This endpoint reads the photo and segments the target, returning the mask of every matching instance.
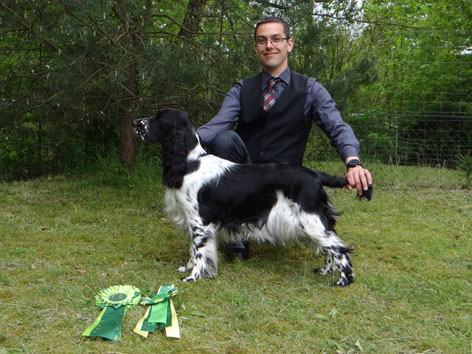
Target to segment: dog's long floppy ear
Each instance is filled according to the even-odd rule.
[[[177,119],[169,128],[168,135],[163,145],[163,183],[170,188],[179,188],[182,186],[183,180],[187,170],[187,157],[190,145],[188,140],[192,138],[190,135],[191,131],[189,128],[190,121],[187,116],[185,120]]]

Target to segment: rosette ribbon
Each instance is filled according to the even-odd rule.
[[[101,290],[96,297],[96,305],[102,310],[96,321],[85,330],[82,334],[83,336],[94,337],[100,337],[114,341],[120,341],[121,337],[121,323],[128,309],[129,309],[139,304],[141,297],[141,293],[138,288],[128,285],[117,285]]]
[[[148,306],[144,316],[139,320],[134,331],[136,333],[144,337],[147,337],[149,333],[153,333],[157,329],[161,330],[164,329],[167,337],[180,338],[180,331],[176,312],[171,297],[177,295],[178,289],[173,285],[166,285],[160,287],[157,294],[151,295],[148,297],[143,297],[141,300],[141,305]]]

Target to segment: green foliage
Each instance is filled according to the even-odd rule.
[[[472,56],[470,52],[472,24],[470,20],[471,8],[469,0],[462,0],[430,2],[400,0],[395,2],[364,1],[364,19],[370,23],[364,28],[364,39],[367,47],[378,60],[379,79],[377,83],[357,92],[355,105],[358,112],[369,105],[376,109],[397,127],[395,159],[397,163],[454,166],[455,154],[472,145],[470,130],[472,111],[469,104],[472,87]]]
[[[199,121],[207,121],[216,110],[224,94],[235,78],[227,75],[235,72],[229,68],[241,68],[240,55],[224,54],[229,48],[216,43],[214,35],[204,35],[188,41],[176,36],[180,28],[178,24],[184,16],[188,1],[126,1],[122,2],[66,1],[57,3],[38,0],[29,2],[6,1],[1,7],[2,24],[7,30],[1,33],[0,41],[6,50],[0,52],[0,64],[4,84],[0,88],[2,100],[0,113],[1,171],[0,178],[13,179],[36,176],[70,169],[94,157],[98,150],[105,150],[118,145],[123,120],[152,114],[159,107],[166,106],[186,108]],[[238,35],[239,29],[234,27],[234,33]],[[235,60],[227,61],[222,55]],[[220,72],[209,69],[218,67]],[[226,71],[226,80],[221,78]],[[239,42],[234,47],[241,47]]]
[[[345,0],[332,2],[292,1],[267,1],[207,0],[202,12],[187,13],[196,9],[194,0],[149,0],[112,2],[32,0],[28,1],[6,0],[1,3],[0,62],[0,179],[7,180],[26,178],[81,169],[108,151],[129,151],[134,154],[134,141],[130,135],[130,123],[133,118],[148,116],[161,107],[176,107],[189,111],[196,125],[203,124],[216,114],[226,92],[236,81],[259,72],[260,65],[254,53],[253,26],[263,15],[276,14],[291,23],[295,46],[289,62],[293,69],[316,78],[329,90],[346,120],[353,125],[367,159],[386,163],[454,166],[455,156],[472,146],[472,107],[468,94],[472,89],[472,71],[470,6],[466,0],[443,2],[400,1],[395,4],[371,0],[359,2]],[[314,131],[315,140],[309,143],[308,159],[328,160],[338,158],[325,137]],[[190,32],[182,28],[189,17],[200,23],[192,22]]]
[[[468,188],[470,184],[470,180],[472,175],[472,159],[471,150],[469,149],[466,154],[458,154],[457,157],[456,168],[461,171],[465,174],[466,180],[464,187]]]

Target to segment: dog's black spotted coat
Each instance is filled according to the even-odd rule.
[[[325,267],[316,271],[323,275],[339,271],[340,278],[334,285],[347,286],[354,280],[349,248],[337,235],[334,229],[336,217],[323,186],[342,187],[347,184],[346,179],[310,170],[304,167],[273,163],[244,165],[231,162],[207,153],[199,143],[199,139],[187,113],[177,110],[160,110],[151,118],[139,119],[134,122],[136,135],[146,142],[163,144],[163,181],[167,188],[165,201],[167,212],[174,222],[191,236],[190,257],[187,265],[178,269],[182,272],[192,271],[183,281],[197,280],[202,277],[216,277],[218,262],[217,249],[217,237],[226,241],[251,240],[283,245],[291,241],[310,241],[317,252],[321,252],[325,257]],[[371,189],[363,194],[367,199],[371,199]]]

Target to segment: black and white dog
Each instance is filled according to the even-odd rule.
[[[291,241],[311,241],[317,253],[321,252],[325,257],[325,267],[315,271],[323,275],[339,270],[340,278],[334,285],[347,287],[354,279],[348,246],[339,238],[335,231],[336,214],[322,185],[333,187],[345,187],[347,179],[309,170],[301,166],[271,163],[267,164],[237,164],[207,153],[203,147],[187,113],[177,110],[165,109],[157,112],[155,116],[134,121],[135,134],[145,142],[163,145],[163,182],[167,188],[165,199],[166,210],[169,216],[182,230],[190,235],[190,258],[187,265],[179,268],[179,272],[192,271],[183,281],[195,281],[202,277],[216,277],[218,268],[217,236],[225,241],[253,240],[283,245]],[[370,189],[364,196],[369,200],[372,194]]]

